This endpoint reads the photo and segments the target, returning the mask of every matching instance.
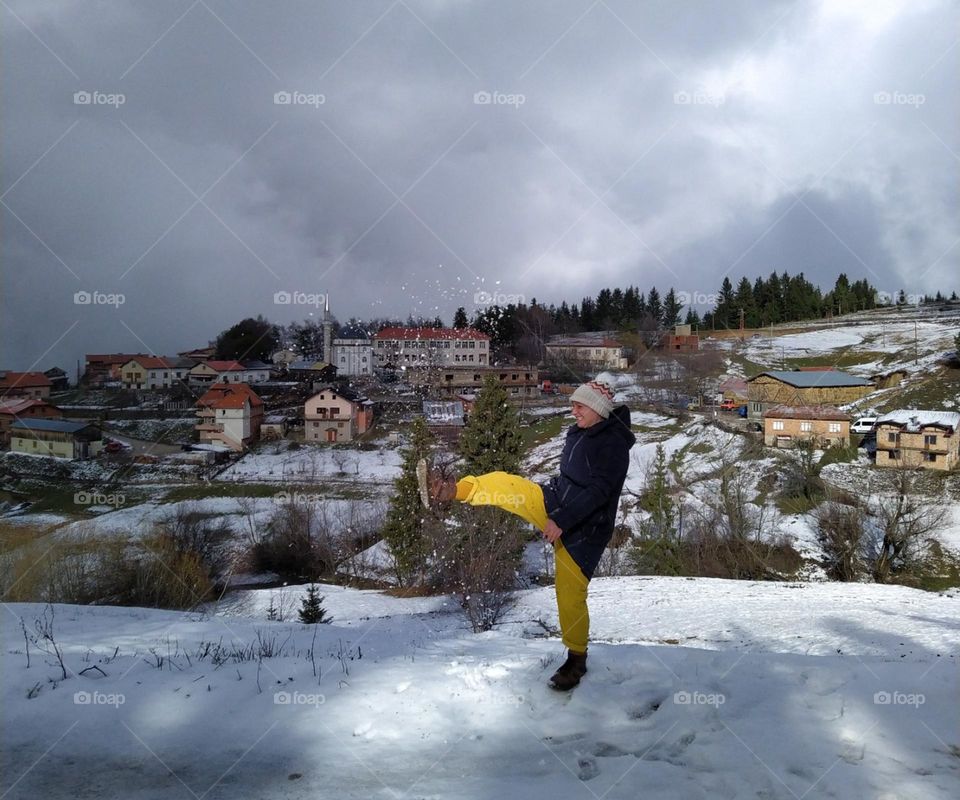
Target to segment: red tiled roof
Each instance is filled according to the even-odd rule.
[[[491,338],[486,334],[471,328],[462,329],[446,328],[406,327],[386,327],[371,337],[376,340],[434,340],[457,339],[489,340]]]
[[[262,407],[262,401],[256,393],[245,383],[218,383],[212,385],[197,401],[196,405],[217,409],[236,408],[242,408],[245,401],[249,400],[252,408]]]
[[[137,356],[127,361],[136,361],[139,365],[145,369],[170,369],[174,367],[174,360],[165,357],[155,356]]]
[[[29,372],[20,372],[6,371],[0,373],[0,389],[7,389],[46,386],[52,386],[50,379],[42,372],[37,371]]]
[[[829,366],[801,366],[798,371],[814,372],[833,371],[835,367]]]
[[[201,362],[218,372],[233,371],[242,371],[246,368],[238,361],[232,360],[208,360]]]
[[[847,421],[851,419],[850,415],[843,412],[832,406],[807,406],[795,407],[784,405],[776,405],[763,412],[763,418],[800,419],[842,421]]]
[[[43,400],[35,398],[13,398],[0,402],[0,414],[7,414],[16,415],[21,413],[34,406],[52,406]]]

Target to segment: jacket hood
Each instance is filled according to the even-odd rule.
[[[586,429],[586,432],[590,435],[595,435],[608,428],[613,432],[623,437],[627,443],[629,449],[636,443],[636,438],[631,429],[631,420],[629,408],[625,405],[620,405],[614,408],[614,409],[606,420]]]

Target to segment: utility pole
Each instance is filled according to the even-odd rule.
[[[918,337],[917,326],[917,322],[915,319],[915,358],[914,360],[915,366],[918,362]]]

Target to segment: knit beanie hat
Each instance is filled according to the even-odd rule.
[[[614,393],[612,376],[606,373],[600,373],[594,380],[581,384],[572,394],[571,401],[580,403],[590,408],[604,418],[608,418],[614,407],[613,399]]]

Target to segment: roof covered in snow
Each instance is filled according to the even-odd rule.
[[[883,414],[877,422],[877,426],[888,424],[896,425],[911,431],[915,431],[922,427],[933,426],[945,428],[955,431],[960,427],[960,412],[937,410],[922,410],[900,409]]]

